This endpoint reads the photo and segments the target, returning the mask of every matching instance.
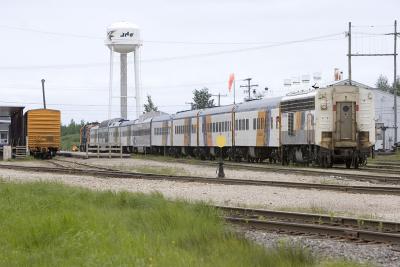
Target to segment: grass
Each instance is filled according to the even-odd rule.
[[[14,159],[9,159],[6,161],[10,162],[14,162],[29,161],[34,161],[38,159],[35,158],[31,155],[26,157],[18,159],[12,158]]]
[[[23,184],[0,182],[0,266],[7,266],[272,266],[338,266],[358,266],[352,263],[330,262],[321,262],[304,249],[280,245],[275,249],[267,250],[244,239],[228,229],[218,215],[216,210],[202,203],[190,204],[184,201],[167,201],[159,194],[146,195],[140,194],[105,192],[97,192],[51,183],[37,183]]]
[[[61,137],[61,146],[62,150],[72,151],[72,145],[74,145],[74,144],[79,147],[80,143],[80,134],[78,133],[74,134],[64,135]]]
[[[391,155],[376,155],[374,159],[370,158],[369,157],[368,162],[374,163],[375,162],[390,161],[388,162],[395,161],[399,161],[400,163],[400,151],[398,151],[395,154]]]

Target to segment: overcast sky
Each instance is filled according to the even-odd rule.
[[[104,41],[107,26],[116,21],[129,21],[139,25],[144,44],[141,50],[141,82],[144,96],[149,94],[161,110],[171,113],[190,108],[186,103],[192,101],[192,91],[197,88],[208,87],[213,94],[229,94],[221,99],[222,104],[233,103],[232,93],[228,93],[227,82],[230,73],[235,72],[237,89],[237,102],[243,100],[243,90],[239,89],[240,80],[251,76],[261,89],[270,88],[265,97],[288,93],[283,87],[283,79],[322,72],[323,82],[327,83],[333,79],[333,68],[340,68],[347,79],[347,40],[344,36],[350,20],[354,26],[354,52],[367,53],[391,53],[393,48],[393,38],[375,34],[393,32],[393,21],[400,18],[400,0],[376,1],[366,0],[304,1],[218,0],[121,1],[81,0],[55,1],[1,0],[0,5],[0,27],[2,34],[0,49],[0,105],[21,105],[36,109],[41,106],[41,79],[45,78],[48,107],[61,109],[64,124],[70,120],[101,121],[107,119],[109,68],[109,52]],[[353,59],[353,79],[372,86],[380,73],[393,80],[393,57],[369,58],[360,58]],[[128,94],[134,97],[133,68],[133,57],[129,55]],[[115,60],[114,97],[119,96],[119,59],[116,55]],[[135,99],[129,98],[129,119],[135,119]],[[113,98],[113,117],[119,117],[119,99]],[[289,42],[310,39],[303,42]]]

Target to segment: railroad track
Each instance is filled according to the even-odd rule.
[[[311,234],[326,237],[342,238],[353,241],[376,242],[400,245],[400,224],[395,222],[357,219],[345,217],[339,217],[314,214],[274,211],[269,210],[251,209],[232,207],[216,206],[216,208],[221,210],[226,221],[231,223],[243,225],[254,228],[272,231],[275,231],[293,234]]]
[[[362,181],[366,181],[374,183],[394,184],[395,185],[400,183],[400,172],[390,173],[391,174],[399,174],[398,176],[385,176],[385,172],[381,170],[374,171],[381,175],[364,174],[360,174],[358,170],[352,170],[352,172],[342,173],[344,172],[337,172],[326,170],[322,170],[314,169],[310,167],[306,168],[286,167],[273,164],[260,164],[258,165],[254,164],[242,163],[224,162],[224,166],[232,169],[245,170],[257,171],[270,172],[274,172],[288,174],[296,174],[316,176],[325,176],[341,178],[352,180]],[[204,166],[217,167],[217,162],[207,162],[203,161],[189,162],[186,160],[178,159],[173,162],[199,165]],[[348,170],[346,169],[340,169],[343,170]]]
[[[75,161],[65,160],[58,159],[54,159],[47,161],[48,163],[55,165],[56,167],[67,168],[71,168],[76,169],[77,167],[78,166],[83,167],[86,169],[102,170],[109,171],[118,171],[118,170],[111,168],[104,167],[91,164],[84,163]]]
[[[339,172],[332,171],[332,169],[320,169],[313,167],[298,167],[294,166],[290,167],[282,166],[277,164],[257,163],[240,163],[228,161],[224,161],[224,165],[232,169],[245,170],[268,172],[275,172],[289,174],[297,174],[315,176],[327,176],[335,178],[341,178],[360,181],[366,181],[374,183],[393,184],[400,184],[400,169],[395,169],[389,170],[383,166],[375,165],[372,167],[363,168],[358,170],[341,168],[335,167]],[[184,159],[174,159],[169,161],[180,163],[214,167],[216,168],[218,163],[211,161],[190,160]],[[361,174],[360,171],[365,171],[377,174]],[[159,161],[159,160],[150,158],[149,160]],[[382,168],[373,168],[376,166],[380,167]],[[146,157],[138,159],[146,159]],[[340,171],[347,171],[345,173]]]
[[[204,177],[184,176],[161,175],[155,174],[143,173],[127,172],[115,170],[104,170],[93,168],[56,167],[38,167],[4,164],[0,164],[0,168],[27,171],[66,174],[70,174],[108,178],[144,179],[149,180],[161,180],[185,182],[192,182],[212,184],[237,185],[269,186],[278,187],[302,189],[313,189],[329,191],[334,191],[354,193],[371,194],[400,195],[400,187],[389,187],[367,186],[355,186],[328,184],[307,183],[291,182],[264,180],[254,180],[234,179],[224,178],[224,179]],[[93,167],[90,164],[89,167]]]

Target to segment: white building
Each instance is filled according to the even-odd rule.
[[[375,88],[353,81],[352,80],[352,84],[358,86],[367,88],[373,91],[374,95],[375,105],[375,117],[376,133],[376,137],[375,150],[386,150],[391,149],[394,144],[394,132],[395,134],[394,125],[395,127],[394,118],[394,98],[393,94],[383,91],[377,88]],[[397,141],[400,142],[400,97],[397,95],[397,122],[398,128],[397,137]],[[348,79],[339,82],[334,84],[347,84],[349,83]]]
[[[9,130],[10,121],[8,120],[0,120],[0,146],[8,144]]]

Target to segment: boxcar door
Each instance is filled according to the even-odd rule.
[[[353,131],[354,111],[354,107],[353,102],[338,102],[338,107],[337,111],[338,111],[337,117],[339,118],[339,139],[342,140],[353,140]]]

